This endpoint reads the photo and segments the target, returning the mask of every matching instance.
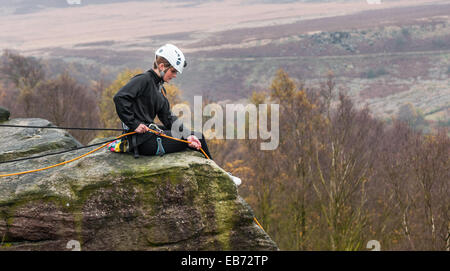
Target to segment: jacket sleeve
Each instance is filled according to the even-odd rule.
[[[135,100],[139,95],[145,87],[146,83],[142,76],[137,76],[133,78],[124,86],[117,92],[113,99],[115,104],[117,114],[123,123],[129,127],[132,132],[138,127],[140,123],[135,117],[133,107],[135,104]]]

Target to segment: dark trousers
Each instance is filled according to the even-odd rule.
[[[160,137],[162,145],[164,149],[165,153],[171,153],[183,151],[190,148],[187,143],[182,142],[164,137],[155,135],[157,134],[150,133],[151,135],[145,141],[140,144],[138,148],[139,154],[144,155],[155,155],[158,149],[157,138]],[[203,134],[199,133],[194,133],[194,135],[198,137],[202,148],[209,157],[211,159],[213,159],[210,153],[205,139]],[[165,130],[161,127],[166,135],[171,136],[171,130]],[[186,138],[182,138],[180,139],[187,140]]]

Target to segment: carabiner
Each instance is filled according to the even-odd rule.
[[[165,133],[164,132],[163,130],[159,128],[156,124],[152,123],[148,125],[148,129],[149,128],[156,131],[161,134]]]

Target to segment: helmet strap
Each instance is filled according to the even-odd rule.
[[[170,67],[165,68],[167,69],[161,70],[160,71],[160,75],[162,82],[163,85],[165,83],[163,77],[164,79],[164,77],[166,73],[170,68]]]

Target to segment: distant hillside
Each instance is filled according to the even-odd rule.
[[[23,14],[35,12],[45,8],[70,8],[72,7],[99,4],[106,4],[126,2],[159,2],[162,0],[3,0],[0,4],[0,14]],[[166,0],[163,2],[175,2],[198,3],[217,1],[221,0]]]
[[[209,2],[222,2],[225,0],[149,0],[3,0],[0,4],[0,15],[15,14],[23,14],[32,13],[47,8],[67,8],[81,6],[100,4],[125,3],[128,2],[172,2],[185,3],[190,5]],[[251,0],[246,2],[249,4],[266,3],[276,4],[291,3],[299,2],[312,3],[337,2],[334,0]],[[359,0],[341,0],[338,2],[354,2]],[[397,0],[383,0],[383,2],[391,2]]]
[[[374,114],[382,118],[396,116],[403,105],[410,104],[423,114],[425,119],[440,124],[450,123],[450,4],[446,1],[419,0],[403,1],[383,1],[384,5],[368,5],[365,1],[343,4],[339,1],[321,5],[287,3],[282,5],[256,4],[264,1],[251,1],[241,5],[234,5],[240,0],[232,0],[196,6],[173,3],[169,19],[163,12],[164,7],[157,3],[114,4],[100,9],[85,7],[68,12],[59,10],[41,12],[48,17],[41,17],[38,13],[25,17],[18,15],[5,16],[0,25],[4,30],[0,41],[4,48],[16,46],[27,54],[45,59],[51,72],[56,75],[70,63],[72,75],[82,82],[87,83],[101,78],[111,80],[124,68],[147,69],[151,67],[154,49],[167,42],[173,43],[182,48],[188,60],[188,69],[174,81],[183,92],[186,99],[191,99],[193,95],[205,95],[214,100],[238,100],[247,98],[252,91],[264,90],[268,87],[277,69],[282,68],[288,72],[290,76],[311,86],[315,86],[324,81],[328,73],[334,73],[338,89],[343,90],[362,106],[367,104]],[[154,17],[135,16],[160,8]],[[119,14],[129,19],[118,22]],[[58,20],[62,23],[54,27],[53,20]],[[71,15],[73,20],[63,20]]]

